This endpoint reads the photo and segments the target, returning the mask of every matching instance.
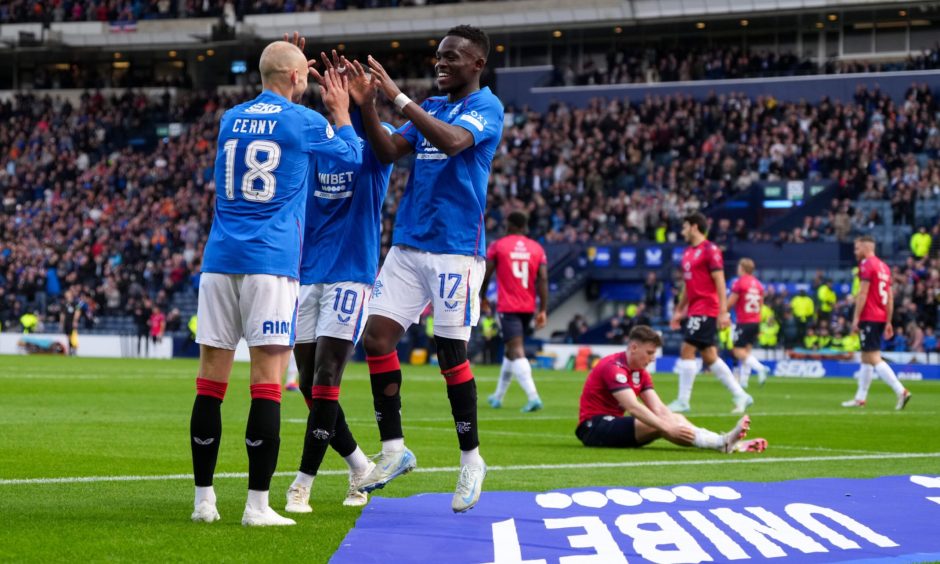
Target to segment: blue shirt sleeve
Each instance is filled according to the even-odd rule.
[[[412,147],[416,147],[417,141],[418,131],[414,124],[409,120],[393,132],[403,137]],[[428,99],[421,103],[421,108],[428,111],[431,100]]]
[[[351,165],[357,168],[362,165],[362,148],[358,138],[352,126],[343,126],[336,131],[323,116],[316,112],[309,110],[303,113],[309,119],[304,128],[304,140],[308,152],[318,155],[327,155],[340,165]]]
[[[452,123],[469,131],[474,136],[474,145],[478,145],[487,139],[498,138],[501,134],[503,123],[503,116],[504,112],[501,104],[495,96],[477,96],[467,103],[463,111]]]

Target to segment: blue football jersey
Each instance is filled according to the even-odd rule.
[[[488,88],[484,88],[450,104],[446,97],[431,97],[424,101],[421,107],[434,117],[446,123],[464,128],[473,135],[475,145],[450,158],[431,144],[410,121],[395,131],[414,147],[415,158],[410,177],[398,209],[392,244],[406,245],[432,253],[485,256],[484,216],[489,173],[494,155],[501,140],[504,111],[501,102]]]
[[[214,173],[216,192],[215,215],[204,253],[202,271],[227,274],[268,274],[298,279],[306,208],[307,183],[312,159],[320,155],[326,155],[355,167],[361,163],[362,153],[359,141],[352,127],[344,127],[335,132],[322,115],[272,92],[264,91],[255,99],[228,110],[221,119]]]
[[[348,282],[373,283],[377,274],[380,245],[381,213],[393,165],[381,163],[368,145],[358,111],[352,114],[353,124],[363,151],[362,167],[353,167],[332,156],[316,156],[311,172],[307,204],[307,219],[300,278],[301,284]],[[394,129],[391,125],[382,123],[390,135]]]

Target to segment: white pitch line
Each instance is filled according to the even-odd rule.
[[[657,461],[577,463],[563,464],[488,466],[488,471],[514,471],[615,468],[651,467],[701,465],[767,464],[780,463],[869,460],[940,458],[940,452],[932,453],[901,453],[858,455],[806,457],[755,457],[743,458],[739,456],[710,459]],[[48,478],[8,479],[0,480],[0,486],[15,485],[33,485],[120,482],[155,481],[192,480],[192,474],[169,474],[167,475],[133,476],[99,476]],[[451,473],[459,471],[459,467],[418,467],[413,471],[419,473]],[[214,478],[248,478],[247,473],[217,473]],[[322,470],[317,475],[348,475],[348,470]],[[296,472],[275,472],[276,477],[295,477]]]
[[[889,415],[900,416],[896,410],[874,410],[842,409],[844,410],[822,411],[760,412],[754,411],[747,413],[752,417],[785,417],[816,416],[859,416],[872,415],[885,416]],[[517,421],[521,422],[540,421],[570,421],[576,426],[577,416],[524,415],[514,416],[493,416],[487,415],[488,411],[481,408],[478,413],[481,422],[494,421]],[[433,422],[453,422],[451,417],[429,417],[413,418],[403,415],[403,423],[416,422],[426,423]],[[693,419],[700,417],[738,417],[729,412],[691,412],[686,415]],[[347,422],[354,423],[372,423],[375,419],[365,418],[347,418]],[[906,411],[916,415],[932,416],[940,414],[938,411]],[[288,419],[289,423],[306,422],[306,419]]]

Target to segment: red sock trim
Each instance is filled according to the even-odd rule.
[[[393,352],[381,356],[367,357],[367,361],[370,374],[378,374],[397,371],[400,370],[400,366],[397,351],[391,351]]]
[[[265,399],[274,401],[280,403],[281,399],[281,388],[280,384],[256,384],[250,386],[251,399]]]
[[[204,378],[200,378],[196,377],[196,385],[197,395],[207,396],[216,398],[222,401],[224,398],[227,388],[228,382],[219,382]]]
[[[304,400],[308,408],[308,410],[312,410],[313,404],[313,400],[310,398],[306,398],[305,396]]]
[[[455,386],[469,381],[473,379],[473,375],[471,370],[469,361],[465,361],[465,362],[455,367],[445,371],[441,371],[448,386]]]
[[[340,388],[337,386],[329,386],[315,385],[312,389],[312,397],[315,399],[321,399],[331,401],[338,401],[340,392]]]

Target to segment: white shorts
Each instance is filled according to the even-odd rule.
[[[318,337],[325,336],[357,343],[361,335],[368,312],[368,299],[372,289],[371,285],[354,282],[340,282],[336,283],[303,285],[300,288],[300,299],[298,313],[296,343],[314,343]]]
[[[294,342],[299,281],[285,277],[259,274],[235,275],[212,273],[203,273],[200,278],[197,312],[197,326],[196,343],[234,351],[243,336],[249,347],[269,345],[293,346]]]
[[[373,288],[369,314],[383,316],[394,320],[407,330],[410,325],[418,322],[421,314],[429,303],[433,304],[434,334],[441,337],[464,340],[469,340],[471,328],[477,324],[479,317],[479,292],[485,270],[485,261],[482,257],[431,253],[409,248],[394,246],[389,252]]]

